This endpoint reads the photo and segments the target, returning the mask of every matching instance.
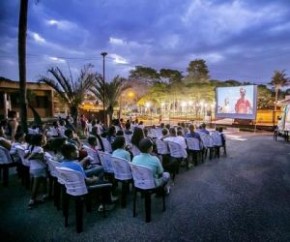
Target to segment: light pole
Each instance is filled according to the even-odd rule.
[[[106,57],[108,53],[106,52],[102,52],[101,54],[103,57],[103,88],[102,95],[103,111],[103,120],[105,124],[105,116],[106,118],[105,113],[105,89],[104,91],[105,85],[105,57]]]

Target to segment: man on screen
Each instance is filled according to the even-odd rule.
[[[245,97],[246,93],[246,91],[242,86],[240,89],[240,97],[237,101],[235,105],[235,109],[236,113],[244,114],[248,114],[252,112],[252,107],[250,101]]]

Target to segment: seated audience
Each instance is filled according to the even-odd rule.
[[[102,185],[102,184],[106,185],[111,183],[105,182],[107,181],[100,180],[100,178],[96,176],[87,176],[84,169],[82,165],[78,160],[78,154],[79,156],[78,150],[75,145],[71,144],[68,143],[63,146],[62,151],[64,158],[61,163],[61,166],[64,167],[80,172],[83,176],[85,180],[85,181],[88,186],[96,184]],[[114,208],[114,206],[111,201],[115,199],[111,196],[111,186],[107,187],[108,186],[104,186],[102,193],[105,203],[108,203],[105,208],[109,210]],[[102,211],[103,209],[102,204],[97,211]]]
[[[147,138],[143,138],[139,143],[139,146],[141,153],[133,158],[132,163],[134,164],[143,166],[148,168],[152,170],[155,181],[156,186],[161,186],[167,184],[170,178],[170,176],[168,172],[164,172],[163,166],[158,158],[158,157],[151,155],[151,153],[153,150],[153,144],[151,140]],[[167,192],[169,191],[167,186]]]
[[[117,136],[112,145],[113,152],[112,155],[114,157],[122,158],[126,160],[131,161],[131,154],[125,149],[126,145],[125,138],[121,136]]]

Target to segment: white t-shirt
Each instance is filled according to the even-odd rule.
[[[43,161],[45,160],[39,159],[29,159],[30,168],[30,172],[31,171],[39,169],[44,169],[46,166],[45,162]],[[43,154],[44,152],[43,148],[39,146],[35,146],[32,151],[32,154]]]

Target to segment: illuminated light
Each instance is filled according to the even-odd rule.
[[[135,93],[131,91],[129,92],[128,93],[128,97],[133,98],[135,95]]]

